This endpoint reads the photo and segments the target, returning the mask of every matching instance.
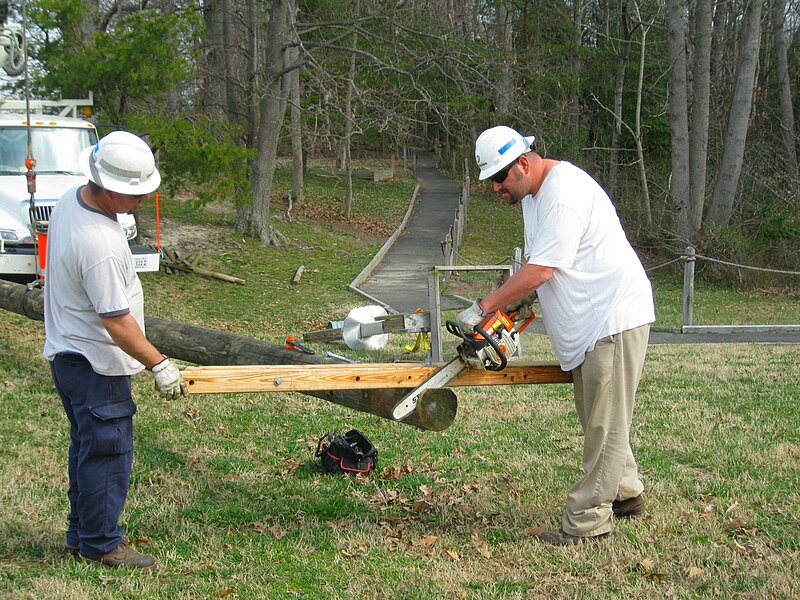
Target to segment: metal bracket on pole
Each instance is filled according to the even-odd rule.
[[[429,279],[430,322],[431,330],[431,362],[442,362],[441,315],[441,276],[446,273],[458,271],[504,271],[504,279],[510,278],[514,271],[513,265],[465,265],[461,266],[436,266],[432,267]]]

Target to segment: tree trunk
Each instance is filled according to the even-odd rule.
[[[353,194],[352,177],[352,165],[351,148],[354,119],[353,101],[355,89],[356,63],[357,33],[352,33],[352,47],[354,51],[350,54],[349,61],[349,72],[345,102],[345,130],[343,144],[343,157],[344,167],[346,174],[346,188],[342,211],[344,218],[350,220],[352,213]],[[356,0],[355,7],[355,17],[358,18],[360,11],[360,0]]]
[[[688,97],[687,74],[685,6],[681,0],[667,0],[668,37],[671,68],[670,73],[670,82],[669,105],[672,143],[671,154],[671,180],[669,188],[670,203],[676,247],[681,249],[687,246],[691,237],[690,214],[689,145],[688,118]]]
[[[575,53],[573,65],[573,70],[575,82],[570,91],[568,106],[568,133],[572,140],[579,140],[580,110],[581,79],[580,75],[582,71],[582,62],[579,52]],[[583,36],[583,0],[573,0],[572,4],[574,25],[575,29],[574,34],[574,41],[576,50],[582,46]]]
[[[466,0],[453,0],[452,13],[459,36],[466,37],[470,31],[471,23],[467,15]]]
[[[223,0],[206,0],[203,7],[203,16],[206,35],[204,57],[205,55],[206,66],[200,98],[201,109],[207,113],[219,116],[224,116],[227,103],[225,96],[224,73],[223,6]]]
[[[736,78],[723,151],[723,157],[708,216],[709,224],[716,227],[725,227],[730,223],[742,165],[747,137],[747,132],[753,104],[753,90],[760,46],[762,0],[749,0],[744,15],[740,46],[740,59],[737,67]]]
[[[780,122],[784,153],[788,175],[791,181],[795,203],[800,199],[800,176],[796,148],[797,140],[795,129],[788,59],[787,43],[784,28],[786,4],[784,0],[773,0],[772,16],[773,32],[775,40],[776,62],[776,72],[780,105]]]
[[[641,37],[639,64],[639,72],[637,84],[637,88],[635,122],[634,137],[636,148],[638,168],[642,193],[641,194],[641,210],[644,216],[644,223],[649,230],[652,226],[652,215],[648,181],[646,171],[646,166],[642,141],[641,109],[643,90],[646,50],[646,41],[650,26],[642,22],[640,17]]]
[[[302,135],[300,79],[299,54],[299,39],[294,31],[295,13],[296,9],[293,4],[289,12],[290,26],[294,44],[289,52],[290,61],[294,67],[290,74],[290,120],[293,163],[293,181],[292,192],[295,203],[300,204],[304,203],[304,179],[305,167],[303,157],[303,146]]]
[[[235,39],[236,33],[233,28],[233,14],[228,0],[219,0],[221,5],[223,53],[224,68],[223,77],[225,89],[226,115],[229,120],[235,123],[241,123],[241,118],[236,94],[237,52],[233,39]]]
[[[619,165],[619,148],[622,137],[623,107],[623,96],[625,80],[625,74],[629,60],[631,41],[631,35],[627,10],[627,0],[623,0],[620,7],[620,29],[622,33],[621,47],[618,59],[614,90],[614,125],[612,133],[609,176],[609,188],[613,197],[617,197],[617,193]]]
[[[239,124],[244,124],[245,115],[241,106],[243,97],[239,83],[245,79],[242,72],[245,67],[245,57],[241,47],[237,42],[237,36],[242,37],[235,27],[238,14],[236,0],[209,0],[204,4],[203,13],[206,36],[205,48],[206,66],[203,82],[203,90],[200,97],[200,104],[205,112]]]
[[[692,238],[700,231],[705,201],[707,169],[707,158],[710,98],[710,66],[711,56],[713,0],[697,0],[695,11],[694,42],[695,50],[693,65],[693,99],[691,113],[690,148],[690,176],[691,222]]]
[[[266,93],[261,102],[258,141],[258,153],[254,162],[253,177],[252,211],[248,222],[243,228],[245,232],[260,238],[263,244],[276,246],[280,245],[271,220],[271,195],[277,150],[286,104],[286,91],[282,76],[286,62],[286,50],[289,44],[287,23],[288,7],[288,0],[273,0],[270,21],[266,54]],[[237,214],[237,230],[241,226]]]
[[[498,74],[495,93],[495,110],[500,120],[505,119],[508,114],[511,101],[513,97],[513,31],[511,13],[502,3],[498,3],[495,9],[495,20],[500,51],[500,58],[498,62]]]
[[[336,359],[307,354],[258,340],[185,323],[150,317],[145,320],[147,337],[160,351],[173,358],[201,365],[227,365],[334,364],[342,361]],[[392,409],[410,390],[403,388],[369,390],[348,390],[309,392],[305,394],[340,405],[390,419]],[[442,389],[421,398],[417,409],[402,423],[423,429],[438,431],[445,429],[454,421],[457,407],[456,395],[450,390]],[[43,320],[43,294],[41,289],[29,289],[23,285],[0,280],[0,309],[6,309],[34,320]]]
[[[246,0],[248,28],[247,72],[249,76],[246,82],[247,117],[245,126],[246,144],[248,148],[255,148],[258,137],[258,122],[260,83],[258,63],[259,45],[259,35],[260,29],[259,20],[261,12],[255,5],[255,0]]]

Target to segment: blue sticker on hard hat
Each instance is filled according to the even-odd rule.
[[[512,139],[499,149],[498,152],[500,155],[504,154],[507,150],[514,146],[517,140],[516,139]]]

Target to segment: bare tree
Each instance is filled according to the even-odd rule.
[[[276,246],[280,245],[279,237],[273,226],[270,211],[272,185],[279,138],[286,106],[286,97],[287,91],[283,83],[286,62],[286,51],[291,42],[291,34],[288,26],[289,0],[272,0],[265,61],[266,65],[265,81],[266,85],[266,92],[261,102],[258,138],[258,153],[253,165],[252,206],[243,208],[237,216],[236,229],[260,238],[263,244]]]
[[[570,136],[574,139],[578,139],[580,114],[580,109],[579,105],[581,90],[581,79],[580,77],[583,66],[583,62],[579,50],[574,54],[575,68],[575,80],[570,92],[568,107],[568,131]],[[574,26],[574,42],[576,49],[580,49],[583,43],[583,0],[572,0],[572,6]]]
[[[503,116],[508,114],[511,100],[513,96],[513,39],[512,12],[502,3],[498,3],[495,8],[495,21],[497,28],[498,45],[502,54],[509,58],[501,62],[497,79],[495,98],[495,107],[498,114]]]
[[[772,21],[776,58],[776,70],[780,108],[780,124],[783,143],[783,151],[789,177],[793,183],[793,191],[796,202],[800,197],[800,178],[796,148],[797,140],[795,129],[788,59],[787,41],[784,28],[785,20],[786,4],[785,0],[773,0],[772,13]]]
[[[691,238],[690,213],[689,129],[687,109],[688,97],[686,43],[686,8],[682,0],[666,0],[670,66],[670,77],[669,108],[672,139],[671,158],[671,179],[669,187],[670,205],[673,221],[673,233],[677,238],[678,246],[682,247],[688,244]]]
[[[639,67],[636,91],[636,103],[633,136],[635,143],[639,175],[641,184],[641,192],[640,209],[644,216],[644,222],[647,227],[652,227],[652,216],[651,205],[642,138],[642,119],[641,115],[647,40],[650,25],[642,20],[638,4],[634,4],[641,34],[640,42]]]
[[[293,181],[292,194],[295,202],[300,203],[304,202],[304,185],[305,163],[303,157],[303,149],[301,111],[300,70],[299,61],[299,38],[295,27],[296,13],[296,8],[293,4],[288,12],[293,43],[289,51],[289,59],[294,67],[289,73],[290,81],[290,121],[293,163]]]
[[[241,108],[244,97],[241,81],[248,79],[245,74],[247,59],[245,52],[235,40],[245,38],[240,33],[242,28],[241,13],[235,0],[205,0],[203,7],[203,17],[206,33],[204,53],[206,67],[202,72],[202,82],[199,104],[206,113],[226,118],[231,122],[244,124],[247,118],[246,109]]]
[[[356,52],[358,41],[358,36],[355,31],[352,35],[352,45],[353,51],[349,57],[349,74],[346,86],[345,109],[344,113],[345,127],[343,145],[344,168],[346,173],[346,189],[342,212],[345,219],[350,219],[352,212],[353,191],[352,182],[352,163],[351,148],[354,120],[353,98],[355,93],[356,61]],[[355,14],[356,20],[360,15],[360,0],[355,0]]]
[[[749,123],[753,105],[753,90],[759,53],[761,32],[761,19],[763,0],[747,0],[744,16],[739,49],[740,55],[736,70],[736,76],[731,106],[725,138],[722,161],[707,219],[709,224],[716,227],[724,227],[729,224],[732,213],[742,167]]]
[[[693,88],[691,114],[691,125],[689,145],[690,157],[690,186],[691,228],[692,238],[701,229],[706,191],[708,136],[710,101],[710,69],[712,37],[712,17],[714,0],[696,0],[694,22],[694,56],[692,74]]]
[[[630,49],[632,42],[630,20],[627,9],[627,0],[621,0],[619,8],[619,19],[621,36],[614,90],[614,103],[613,107],[614,123],[612,134],[609,173],[609,188],[616,193],[619,168],[619,147],[621,142],[623,118],[623,96],[625,88],[625,75],[629,61]]]

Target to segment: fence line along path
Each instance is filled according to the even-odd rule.
[[[453,216],[459,204],[461,188],[459,184],[438,171],[431,154],[420,154],[417,159],[417,175],[422,185],[417,201],[404,232],[400,235],[370,276],[360,287],[362,291],[399,313],[413,313],[418,308],[429,311],[428,281],[432,266],[444,264],[441,244],[453,222]]]

